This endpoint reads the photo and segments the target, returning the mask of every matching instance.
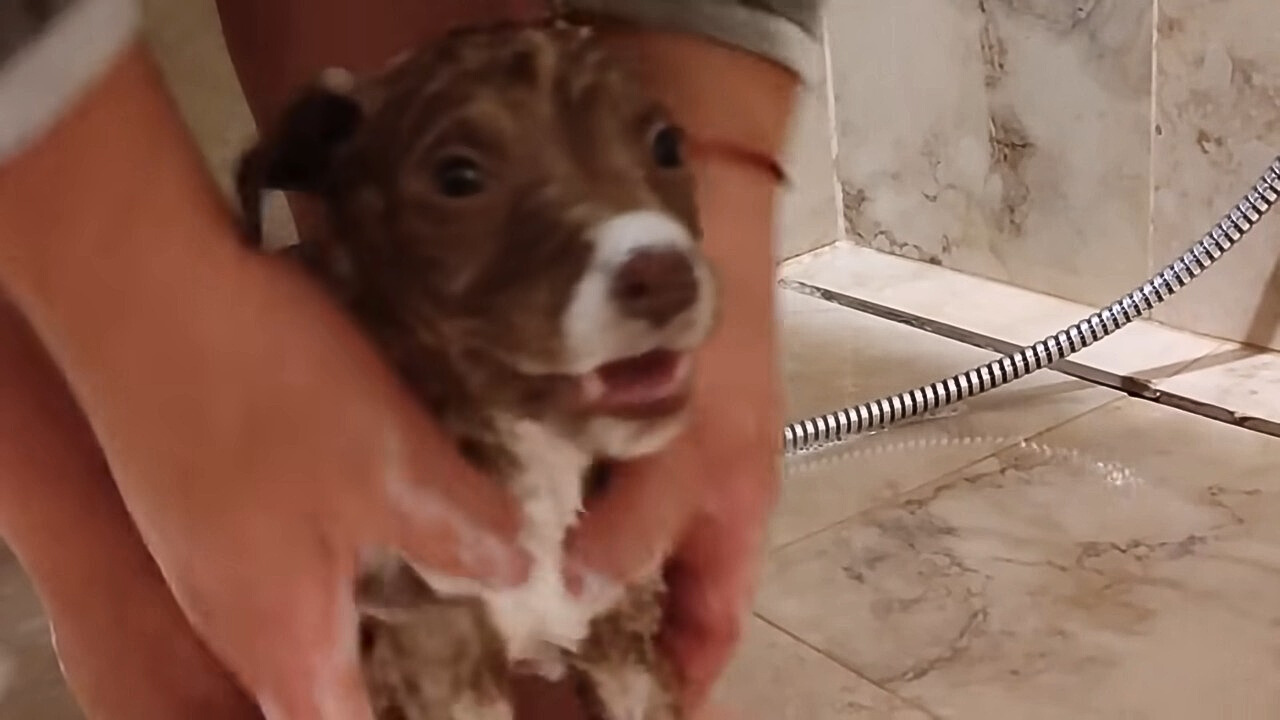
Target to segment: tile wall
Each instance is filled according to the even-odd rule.
[[[927,0],[830,0],[828,21],[843,211],[853,242],[1094,305],[1110,302],[1193,243],[1245,191],[1280,150],[1280,4],[1271,0]],[[1280,220],[1271,220],[1203,280],[1161,309],[1157,319],[1186,329],[1280,348]]]

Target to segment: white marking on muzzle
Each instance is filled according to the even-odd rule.
[[[659,345],[682,349],[696,345],[705,335],[711,323],[713,309],[711,273],[695,250],[694,239],[686,226],[667,213],[653,210],[638,210],[618,214],[588,230],[588,238],[595,247],[590,263],[578,284],[563,319],[566,371],[578,374],[586,373],[607,362],[646,352]],[[648,322],[622,314],[611,296],[614,278],[621,267],[639,251],[674,249],[687,253],[695,268],[699,289],[697,302],[664,328],[655,330]]]

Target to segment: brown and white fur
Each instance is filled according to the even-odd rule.
[[[527,584],[501,592],[411,569],[391,551],[370,558],[357,587],[364,675],[379,720],[504,720],[511,717],[507,683],[514,672],[570,673],[591,713],[600,720],[672,720],[680,718],[670,675],[655,647],[663,597],[660,578],[626,589],[595,581],[581,595],[568,593],[562,575],[562,546],[588,492],[597,490],[608,462],[655,452],[674,438],[681,426],[689,395],[689,356],[712,330],[715,301],[712,274],[700,250],[692,177],[684,162],[681,134],[662,107],[581,28],[511,26],[462,31],[396,62],[381,74],[361,81],[333,71],[299,96],[242,162],[238,187],[248,225],[258,235],[261,193],[274,188],[315,197],[326,213],[323,229],[297,249],[307,267],[343,301],[469,458],[517,495],[525,516],[520,541],[535,560]]]

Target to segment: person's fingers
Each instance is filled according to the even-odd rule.
[[[730,548],[723,535],[704,526],[694,532],[681,557],[671,563],[667,572],[669,595],[662,642],[681,679],[682,698],[686,707],[696,709],[701,707],[738,644],[749,605],[754,578],[750,562],[740,557],[741,553]]]
[[[263,692],[260,701],[264,720],[374,720],[358,667],[354,665],[342,665],[330,673],[316,674],[297,674]]]
[[[669,594],[663,642],[682,679],[687,707],[700,708],[737,647],[754,592],[765,533],[765,517],[772,504],[774,483],[769,468],[758,463],[739,473],[728,471],[727,482],[718,484],[707,498],[708,505],[695,519],[666,569]]]
[[[310,551],[298,537],[280,537],[275,547],[263,542],[260,556],[240,559],[240,564],[214,563],[167,575],[172,592],[194,628],[258,704],[266,720],[373,720],[358,671],[358,621],[353,599],[353,563],[321,538]]]
[[[239,635],[241,642],[235,650],[240,657],[227,658],[230,665],[242,668],[243,681],[259,704],[266,720],[373,720],[359,667],[357,644],[358,620],[349,600],[345,598],[336,603],[292,603],[289,608],[295,619],[271,627],[251,617],[241,617],[236,628],[225,633],[232,636]],[[256,638],[246,638],[239,630],[256,634]]]
[[[527,576],[530,563],[527,553],[513,545],[510,540],[514,533],[492,531],[460,512],[450,510],[450,506],[423,490],[419,497],[404,499],[394,518],[396,534],[387,547],[400,553],[416,567],[449,577],[469,578],[491,587],[506,587],[522,583]]]
[[[405,431],[385,434],[380,465],[382,474],[374,483],[384,494],[383,517],[363,518],[363,522],[386,525],[373,528],[373,542],[401,552],[416,565],[449,576],[470,578],[493,586],[505,586],[521,582],[527,574],[529,558],[513,544],[520,525],[520,515],[513,497],[502,489],[499,483],[473,469],[445,442],[440,432],[423,421],[414,408],[406,408]]]
[[[692,442],[683,438],[662,454],[619,465],[613,470],[607,491],[600,497],[593,499],[568,541],[568,553],[575,570],[582,573],[596,573],[616,582],[628,582],[656,572],[689,522],[703,492],[701,460]]]

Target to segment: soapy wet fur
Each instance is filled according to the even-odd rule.
[[[504,26],[459,32],[399,59],[377,76],[360,80],[332,71],[302,93],[242,161],[237,184],[250,236],[259,241],[260,201],[266,189],[307,194],[326,211],[323,227],[292,252],[353,314],[469,459],[518,496],[526,515],[521,541],[535,560],[527,586],[502,593],[416,571],[389,550],[368,558],[356,589],[364,675],[378,720],[506,720],[511,717],[510,682],[514,672],[568,673],[594,720],[679,720],[673,676],[656,647],[664,591],[659,576],[629,588],[598,587],[581,597],[569,596],[561,577],[560,548],[586,494],[600,489],[609,462],[656,451],[678,434],[687,397],[687,356],[708,336],[714,319],[714,284],[699,247],[692,175],[683,162],[682,137],[663,109],[582,28]]]

